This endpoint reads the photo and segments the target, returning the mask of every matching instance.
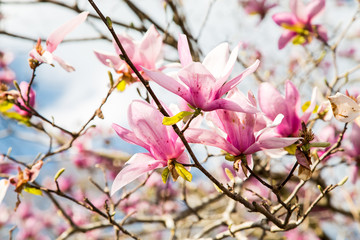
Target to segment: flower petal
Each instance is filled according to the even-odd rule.
[[[317,92],[317,88],[316,86],[313,90],[312,94],[311,101],[310,105],[304,113],[301,118],[301,120],[305,122],[306,124],[307,122],[314,110],[316,106],[316,98]]]
[[[307,23],[307,15],[306,8],[302,0],[290,0],[290,7],[292,11],[295,15],[297,19],[303,23]]]
[[[193,62],[192,59],[191,53],[189,48],[188,41],[186,35],[182,34],[179,35],[178,44],[178,52],[180,61],[183,67],[185,67],[189,64]]]
[[[297,33],[292,31],[285,30],[280,37],[278,43],[278,48],[280,49],[284,48],[289,41],[294,37],[298,34]]]
[[[336,119],[342,122],[350,122],[360,115],[360,107],[357,102],[351,98],[343,94],[339,93],[338,93],[334,96],[329,96],[328,98],[330,102],[332,107],[333,113]]]
[[[149,152],[149,146],[138,138],[136,136],[134,133],[114,123],[113,122],[112,127],[121,139],[132,144],[138,145],[148,150]]]
[[[217,96],[220,97],[222,96],[233,88],[237,85],[247,76],[255,72],[258,67],[260,63],[259,59],[258,61],[257,59],[251,66],[247,68],[239,75],[229,81],[222,86]]]
[[[307,19],[308,23],[311,23],[311,20],[315,17],[322,13],[325,8],[325,0],[312,0],[314,1],[310,1],[309,3],[306,7],[306,11]]]
[[[74,67],[70,65],[62,59],[60,57],[53,55],[53,59],[59,63],[61,67],[67,71],[67,72],[71,72],[76,70],[75,69]]]
[[[5,196],[9,185],[9,180],[5,179],[1,179],[0,182],[0,205]]]
[[[162,41],[162,37],[155,28],[153,24],[151,26],[146,33],[142,39],[139,46],[138,51],[141,56],[142,61],[141,66],[146,68],[149,69],[155,69],[155,64],[158,59],[161,52],[162,47],[163,43]]]
[[[52,53],[63,40],[67,34],[74,30],[75,28],[85,21],[89,13],[90,12],[83,12],[78,15],[69,21],[58,28],[53,32],[51,33],[46,42],[47,50],[48,51]]]
[[[150,154],[138,153],[131,157],[129,161],[125,164],[124,168],[120,171],[114,180],[111,189],[111,196],[117,191],[123,187],[136,179],[142,175],[152,170],[166,166],[166,161],[158,160],[154,159]]]
[[[262,83],[259,87],[258,91],[258,95],[259,105],[261,109],[265,114],[266,116],[272,120],[274,120],[279,113],[285,113],[286,111],[286,102],[283,96],[279,93],[277,89],[274,88],[272,84],[265,82],[267,83]]]
[[[143,68],[144,71],[149,78],[167,90],[181,97],[188,102],[192,101],[191,100],[189,91],[187,86],[186,86],[180,82],[173,78],[168,76],[165,74],[161,72],[155,71],[151,71],[145,68]]]
[[[249,102],[246,98],[244,100],[243,98],[241,102],[235,102],[231,100],[222,98],[211,102],[202,110],[207,111],[212,111],[217,109],[221,109],[239,112],[248,113],[256,113],[260,111]]]
[[[229,47],[228,43],[223,43],[221,44],[220,44],[208,53],[205,58],[203,62],[203,64],[216,79],[220,79],[222,75],[229,57]]]
[[[272,18],[276,24],[283,27],[284,25],[286,26],[290,26],[295,25],[297,21],[294,15],[294,14],[287,12],[283,12],[281,13],[277,13],[272,16]]]
[[[95,55],[98,59],[101,62],[106,66],[113,68],[116,70],[118,70],[125,62],[122,60],[121,60],[119,56],[115,54],[103,51],[93,50]]]
[[[184,133],[185,138],[186,138],[189,143],[196,143],[217,147],[233,155],[238,155],[241,153],[235,147],[224,138],[222,137],[218,134],[212,131],[204,129],[200,129],[188,128]]]

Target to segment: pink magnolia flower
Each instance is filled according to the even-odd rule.
[[[338,121],[345,122],[350,122],[357,118],[360,114],[360,95],[356,97],[350,96],[348,92],[346,92],[346,95],[341,93],[336,93],[336,95],[334,96],[329,96],[328,98],[331,104],[332,109],[334,116]]]
[[[189,159],[187,155],[184,151],[184,146],[178,136],[174,131],[171,126],[166,126],[162,124],[163,115],[157,110],[157,108],[143,101],[133,101],[130,105],[128,111],[128,122],[133,131],[130,131],[118,125],[114,124],[112,125],[117,134],[124,140],[130,143],[138,145],[146,149],[150,153],[138,153],[132,156],[120,172],[115,179],[111,189],[111,195],[115,192],[140,176],[148,172],[158,168],[166,167],[169,160],[175,160],[181,163],[189,163]]]
[[[192,106],[200,109],[204,111],[210,111],[218,109],[222,109],[252,113],[254,113],[258,110],[246,99],[239,99],[240,102],[234,102],[228,99],[221,98],[222,96],[235,87],[247,76],[255,71],[259,64],[258,60],[251,66],[245,70],[239,75],[228,81],[227,81],[235,64],[239,48],[239,46],[235,47],[229,57],[229,48],[227,43],[220,44],[207,55],[202,63],[198,62],[193,63],[186,36],[181,34],[178,41],[178,49],[180,61],[183,68],[177,74],[175,78],[169,76],[161,72],[150,71],[144,68],[145,73],[154,81],[169,91],[180,96]]]
[[[23,100],[24,99],[26,102],[28,99],[28,87],[30,85],[26,82],[21,82],[19,86],[20,88],[21,94],[23,98],[21,98],[20,95],[17,99],[17,102],[23,107],[29,111],[24,110],[19,107],[15,105],[14,107],[16,112],[23,116],[30,117],[31,115],[29,107],[28,108]],[[35,99],[36,95],[35,91],[31,88],[30,87],[29,100],[29,104],[32,108],[35,104]]]
[[[240,4],[244,7],[245,12],[250,15],[260,14],[261,20],[264,18],[269,10],[277,5],[276,3],[270,3],[266,0],[239,0]]]
[[[125,50],[131,60],[137,69],[142,73],[142,67],[152,70],[157,70],[156,63],[160,60],[163,43],[162,40],[162,36],[158,32],[153,25],[148,29],[148,30],[140,41],[136,41],[126,34],[117,35]],[[120,58],[119,55],[122,54],[119,48],[115,42],[113,42],[115,48],[116,54],[110,53],[103,51],[98,51],[94,50],[96,57],[105,65],[114,69],[118,73],[122,74],[121,77],[126,80],[128,84],[134,81],[138,80],[136,76],[130,68],[125,61]]]
[[[299,93],[295,85],[291,81],[286,81],[285,86],[285,96],[283,96],[269,83],[262,83],[260,86],[258,91],[259,105],[262,111],[270,120],[274,120],[278,114],[282,114],[284,118],[281,123],[281,124],[276,127],[276,131],[283,137],[293,136],[297,136],[298,132],[301,127],[301,121],[307,122],[312,113],[315,108],[316,104],[315,100],[316,96],[316,87],[313,91],[310,105],[300,118],[298,114],[301,108],[300,103],[300,98]]]
[[[7,53],[0,51],[0,83],[10,83],[15,80],[16,75],[15,74],[8,66],[12,61],[13,60],[13,56],[11,53]]]
[[[41,43],[40,37],[35,48],[31,50],[29,54],[31,58],[29,61],[31,66],[32,60],[36,60],[41,63],[46,63],[52,65],[54,60],[58,62],[66,71],[70,72],[75,70],[75,69],[59,57],[53,54],[57,47],[63,40],[67,34],[68,34],[72,31],[78,26],[85,21],[89,12],[83,12],[78,15],[69,21],[58,28],[53,32],[50,35],[47,39],[46,44],[46,50],[43,50]]]
[[[301,0],[290,0],[290,6],[292,13],[285,12],[279,13],[273,15],[273,19],[275,23],[284,28],[285,28],[285,32],[281,36],[279,40],[278,45],[279,49],[284,48],[287,43],[292,39],[294,44],[305,44],[310,43],[313,37],[317,38],[325,42],[327,41],[327,35],[326,30],[323,26],[316,24],[312,23],[313,19],[321,13],[325,8],[325,0],[315,0],[311,1],[305,6]]]
[[[279,122],[280,116],[275,120],[273,124],[266,127],[257,132],[257,115],[255,114],[238,112],[220,109],[210,113],[210,119],[222,134],[215,131],[200,129],[189,128],[185,133],[186,139],[191,143],[198,143],[218,147],[230,154],[236,156],[246,155],[247,161],[250,166],[252,165],[252,159],[251,154],[266,149],[273,149],[282,148],[291,145],[300,138],[283,138],[273,129]],[[236,89],[230,91],[226,98],[229,98],[235,101],[241,98],[241,92]],[[256,100],[250,91],[248,97],[252,105],[256,108]]]

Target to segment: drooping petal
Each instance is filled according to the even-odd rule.
[[[334,96],[329,96],[328,98],[331,104],[332,109],[334,115],[336,119],[342,122],[350,122],[352,121],[360,115],[360,107],[358,103],[353,99],[341,93],[338,93]]]
[[[149,78],[167,90],[181,97],[188,102],[192,101],[191,100],[189,92],[188,87],[173,78],[168,76],[165,74],[161,72],[153,71],[143,68],[144,71]]]
[[[216,79],[220,79],[222,75],[229,57],[229,47],[228,43],[222,43],[210,51],[206,56],[203,62],[203,64]]]
[[[85,21],[89,13],[90,12],[83,12],[78,15],[69,21],[58,28],[53,32],[51,33],[46,42],[47,50],[52,53],[63,40],[67,34],[68,34],[72,31],[78,26]]]
[[[297,21],[296,20],[295,16],[291,13],[287,12],[283,12],[281,13],[277,13],[272,16],[272,18],[276,24],[283,27],[290,26],[291,26],[295,25]]]
[[[114,123],[113,122],[112,127],[118,135],[121,138],[125,141],[130,143],[133,144],[138,145],[144,148],[149,151],[150,150],[149,146],[138,138],[136,136],[134,133]]]
[[[0,205],[5,196],[9,185],[9,180],[5,179],[1,179],[0,182]]]
[[[59,63],[61,67],[67,71],[67,72],[71,72],[76,70],[75,69],[74,67],[70,65],[62,59],[60,57],[53,55],[53,59]]]
[[[311,23],[312,19],[319,15],[321,13],[322,13],[325,8],[325,0],[312,0],[314,1],[310,1],[308,5],[306,7],[307,22],[310,23]]]
[[[136,179],[142,175],[152,170],[166,166],[166,161],[158,160],[154,159],[150,154],[138,153],[131,157],[124,167],[115,178],[111,188],[111,196],[117,191],[123,187]]]
[[[120,68],[125,62],[122,60],[121,60],[119,56],[115,54],[103,51],[95,50],[94,49],[94,53],[98,60],[106,66],[113,68],[116,70]]]
[[[151,26],[146,33],[140,43],[138,50],[140,55],[141,55],[142,61],[142,67],[144,67],[148,69],[155,69],[155,64],[158,59],[159,55],[160,55],[163,43],[162,42],[162,37],[155,28],[153,24]]]
[[[182,34],[179,35],[178,44],[178,52],[180,61],[183,67],[185,67],[191,63],[193,62],[192,59],[191,53],[189,48],[188,41],[186,35]]]
[[[316,98],[317,92],[317,88],[316,86],[313,90],[311,100],[310,106],[308,108],[304,113],[301,118],[301,120],[305,122],[306,124],[307,122],[310,117],[316,106]]]
[[[185,138],[186,138],[189,143],[196,143],[217,147],[233,155],[238,155],[241,153],[235,147],[224,138],[222,137],[218,134],[212,131],[204,129],[200,129],[188,128],[184,133]]]
[[[292,31],[286,30],[285,30],[280,37],[278,43],[278,48],[280,49],[284,48],[289,41],[294,37],[298,34],[297,33]]]

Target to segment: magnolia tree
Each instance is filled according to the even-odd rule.
[[[111,2],[34,0],[30,1],[2,1],[2,21],[1,37],[10,45],[1,45],[0,60],[0,106],[2,131],[0,167],[0,238],[31,239],[230,239],[359,239],[360,197],[357,178],[360,164],[360,98],[357,71],[360,67],[356,44],[359,40],[358,20],[360,7],[357,1],[294,0],[286,1],[265,0],[217,1],[119,1],[118,5],[107,6]],[[97,106],[86,105],[92,113],[71,126],[64,124],[50,113],[44,113],[39,95],[44,87],[41,80],[44,68],[53,77],[63,67],[62,78],[71,78],[77,59],[100,68],[79,67],[76,72],[98,86],[107,88]],[[35,11],[51,6],[54,15],[26,13],[40,19],[41,25],[28,24],[29,35],[5,24],[13,21],[10,9],[25,7]],[[86,45],[93,58],[62,58],[62,49],[68,41],[76,42],[71,46]],[[26,58],[10,46],[11,41],[34,45],[24,51],[29,62],[26,71],[11,62],[15,58],[20,62]],[[103,124],[113,111],[119,111],[128,120]],[[122,95],[132,92],[129,103],[110,101],[110,96]],[[238,24],[240,16],[242,27],[234,28],[229,19]],[[61,26],[52,25],[56,13]],[[68,35],[76,32],[82,37],[71,39]],[[46,40],[36,35],[39,31],[47,35]],[[75,117],[65,111],[62,119]],[[79,55],[75,46],[69,55]],[[102,79],[94,78],[101,68]],[[17,141],[24,134],[29,141]],[[95,35],[88,37],[85,26]],[[65,108],[76,108],[78,101]],[[106,51],[97,47],[100,40]],[[83,85],[74,95],[86,90]],[[232,32],[245,32],[243,37]],[[58,9],[67,11],[62,17]],[[53,79],[47,78],[48,85]]]

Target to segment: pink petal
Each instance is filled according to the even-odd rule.
[[[196,143],[217,147],[233,155],[239,155],[240,153],[238,149],[237,149],[230,143],[224,138],[215,132],[204,129],[199,129],[189,128],[184,133],[185,137],[189,143]]]
[[[67,72],[71,72],[76,70],[75,69],[74,67],[70,65],[62,59],[60,57],[53,55],[54,60],[58,62],[62,68],[66,70]]]
[[[326,42],[328,41],[327,32],[326,28],[324,26],[320,25],[315,25],[317,30],[318,36],[319,34],[320,39]]]
[[[221,78],[229,57],[229,48],[228,43],[222,43],[209,52],[206,56],[203,62],[203,64],[216,79],[217,79]]]
[[[308,5],[307,4],[306,9],[307,19],[308,23],[311,23],[312,19],[319,15],[321,13],[325,10],[325,0],[311,0]]]
[[[95,57],[99,58],[97,59],[105,65],[109,67],[113,68],[116,70],[120,68],[125,62],[122,60],[121,60],[119,56],[114,54],[103,51],[100,51],[94,50]]]
[[[139,53],[140,54],[142,59],[142,63],[141,66],[150,69],[155,69],[155,64],[158,59],[161,52],[162,47],[163,43],[162,41],[162,37],[155,28],[153,24],[151,26],[146,33],[141,41],[138,49]]]
[[[167,162],[166,161],[158,160],[154,159],[150,154],[137,153],[131,157],[124,167],[115,178],[111,188],[111,196],[117,191],[123,187],[136,179],[142,175],[152,170],[166,166]]]
[[[287,80],[285,84],[285,98],[287,105],[293,109],[297,109],[296,110],[300,109],[300,98],[299,93],[297,88],[291,81]]]
[[[221,79],[218,79],[217,83],[218,85],[216,86],[221,86],[229,77],[232,71],[237,60],[239,50],[240,46],[240,44],[238,44],[231,52],[230,56],[228,60],[221,76]]]
[[[290,7],[292,11],[295,15],[297,19],[303,23],[306,23],[308,18],[307,17],[306,7],[302,1],[303,0],[290,0]]]
[[[277,13],[272,16],[273,21],[278,25],[284,27],[284,25],[288,26],[292,26],[296,24],[297,22],[297,20],[293,13],[285,12],[281,12],[283,13]]]
[[[128,120],[129,124],[133,130],[136,137],[140,139],[150,147],[150,153],[156,158],[165,160],[177,157],[181,154],[182,149],[175,149],[175,143],[171,141],[172,135],[173,130],[171,126],[166,126],[162,124],[163,116],[158,109],[147,103],[143,101],[133,101],[130,105],[128,111]]]
[[[189,92],[188,87],[183,84],[175,79],[166,75],[165,73],[155,71],[151,71],[147,69],[143,68],[144,71],[149,78],[167,90],[181,97],[188,102],[190,102],[191,101]]]
[[[311,100],[310,106],[308,108],[304,113],[301,118],[301,120],[305,122],[306,124],[307,122],[310,117],[316,106],[316,98],[317,92],[317,88],[316,86],[313,90]]]
[[[9,185],[9,180],[5,179],[1,179],[0,182],[0,205],[5,196]]]
[[[139,137],[138,139],[134,133],[114,123],[113,122],[112,127],[116,132],[121,139],[132,144],[138,145],[148,150],[149,152],[149,146],[139,139]]]
[[[178,72],[178,76],[180,80],[186,84],[189,88],[190,93],[193,101],[189,103],[196,107],[202,108],[209,102],[214,100],[217,89],[214,89],[215,84],[216,80],[212,75],[201,63],[197,62],[193,62],[182,69]]]
[[[285,113],[287,108],[285,99],[281,95],[271,84],[266,82],[267,83],[262,83],[259,87],[258,91],[258,95],[259,105],[261,109],[265,114],[266,116],[272,120],[274,120],[276,116],[280,113]]]
[[[183,67],[184,67],[193,62],[192,59],[191,53],[189,48],[188,41],[186,35],[182,34],[179,35],[178,44],[178,52],[180,61]]]
[[[53,57],[52,53],[48,52],[50,51],[46,51],[41,55],[35,50],[37,49],[32,49],[29,54],[31,58],[38,60],[38,61],[43,63],[52,64],[53,62]]]
[[[294,37],[298,34],[297,33],[292,31],[285,30],[280,37],[278,43],[278,48],[280,49],[284,48],[289,41]]]
[[[223,85],[219,92],[218,91],[217,97],[221,97],[222,96],[233,88],[237,85],[247,76],[255,72],[258,67],[261,61],[257,60],[252,65],[244,70],[241,74],[234,78],[229,81]]]
[[[51,33],[46,42],[47,50],[52,53],[63,40],[67,34],[68,34],[72,31],[78,26],[85,21],[89,13],[90,12],[82,12],[74,18],[69,21],[58,28],[53,32]]]
[[[248,113],[257,113],[258,109],[251,104],[248,100],[244,99],[240,102],[235,102],[231,100],[222,98],[213,101],[206,105],[206,107],[202,110],[207,111],[212,111],[217,109],[221,109],[239,112]]]
[[[33,165],[29,171],[30,175],[29,181],[32,182],[37,178],[43,165],[43,161],[39,160],[41,161],[39,161],[35,164]],[[27,170],[29,169],[24,169]]]

